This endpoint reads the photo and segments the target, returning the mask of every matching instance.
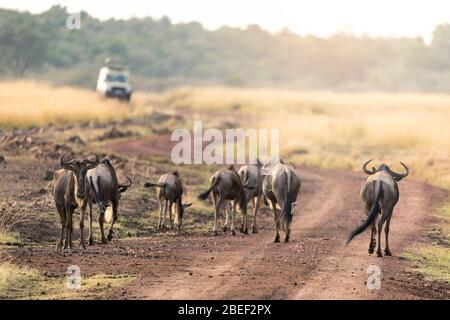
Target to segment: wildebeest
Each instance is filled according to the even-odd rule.
[[[263,176],[261,172],[262,164],[257,158],[256,164],[251,164],[242,166],[238,171],[240,177],[246,194],[247,202],[251,199],[253,204],[254,212],[252,228],[252,233],[257,233],[257,226],[256,222],[258,209],[262,198],[263,197],[262,186],[264,176]],[[247,226],[247,221],[243,221],[243,227]]]
[[[193,204],[182,203],[182,198],[184,190],[178,172],[175,171],[171,173],[162,175],[157,183],[148,182],[144,184],[144,187],[157,187],[156,192],[158,199],[160,209],[158,225],[157,229],[165,229],[167,211],[169,211],[169,216],[170,228],[173,229],[172,211],[174,203],[176,207],[175,222],[179,231],[181,228],[185,208],[189,207]]]
[[[372,170],[368,170],[367,165],[373,160],[369,160],[363,166],[363,171],[369,176],[362,188],[360,194],[363,205],[363,209],[368,216],[366,220],[359,226],[351,232],[347,244],[357,235],[361,233],[370,225],[372,225],[371,235],[368,253],[372,254],[376,243],[375,236],[375,232],[378,231],[378,242],[377,253],[378,257],[382,257],[381,242],[381,234],[383,225],[386,221],[385,230],[385,237],[386,241],[385,248],[385,255],[392,255],[388,242],[390,221],[392,216],[393,210],[399,199],[399,190],[397,182],[408,176],[409,170],[405,163],[401,163],[405,170],[402,175],[393,171],[386,165],[382,164],[376,169],[372,166]],[[379,215],[378,226],[376,222]]]
[[[63,169],[60,169],[55,172],[52,184],[53,188],[52,192],[56,207],[60,217],[62,228],[59,242],[56,249],[72,249],[72,224],[73,213],[76,208],[80,208],[81,213],[80,222],[80,246],[85,249],[84,236],[84,216],[87,203],[87,195],[90,193],[88,180],[86,177],[88,170],[94,168],[98,165],[99,159],[98,155],[95,155],[95,160],[85,159],[67,159],[68,154],[64,154],[60,159],[60,164]],[[65,239],[63,248],[63,237]]]
[[[212,198],[215,210],[214,221],[214,227],[213,231],[216,236],[217,232],[217,220],[219,212],[222,207],[227,206],[226,209],[227,218],[224,227],[224,231],[226,231],[228,220],[228,215],[229,211],[228,209],[229,201],[232,201],[233,209],[231,220],[231,225],[230,229],[233,235],[235,235],[235,230],[234,225],[237,205],[238,205],[244,217],[242,221],[247,221],[246,214],[247,216],[247,201],[244,188],[238,173],[234,170],[233,166],[231,166],[224,170],[220,170],[213,174],[213,175],[210,179],[210,187],[204,192],[198,195],[198,199],[202,200],[206,200],[210,193],[212,193]],[[243,231],[247,231],[247,228],[244,224]]]
[[[265,196],[271,203],[274,213],[274,219],[276,231],[274,242],[280,242],[279,228],[283,228],[285,232],[285,237],[284,242],[288,242],[290,235],[290,227],[293,215],[292,211],[296,201],[301,185],[301,181],[298,175],[296,174],[294,166],[292,164],[286,165],[280,158],[278,160],[264,166],[263,170],[265,175],[263,182],[263,191]],[[281,209],[281,215],[278,214],[276,206],[277,202]]]
[[[115,171],[109,159],[103,159],[96,168],[88,171],[87,175],[90,185],[90,191],[88,203],[90,208],[89,213],[89,245],[93,245],[92,226],[92,209],[93,203],[97,203],[99,210],[99,219],[98,219],[101,232],[101,243],[107,243],[104,233],[105,212],[109,206],[112,212],[111,224],[107,238],[111,242],[114,233],[113,228],[118,216],[118,207],[121,194],[124,192],[131,186],[132,182],[129,177],[125,176],[128,181],[127,184],[120,184]]]

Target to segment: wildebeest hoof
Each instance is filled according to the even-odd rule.
[[[213,235],[215,236],[219,235],[218,234],[217,230],[213,230]]]
[[[377,257],[383,257],[383,256],[382,252],[377,252]]]
[[[287,237],[284,239],[284,243],[288,243],[289,241],[289,237]]]
[[[279,236],[276,236],[274,240],[274,243],[279,243],[280,241],[280,240]]]
[[[107,240],[105,239],[103,239],[99,242],[102,244],[106,244],[107,242]]]
[[[237,234],[236,233],[234,229],[232,230],[231,231],[231,232],[233,236]]]
[[[112,234],[108,234],[107,238],[109,242],[110,241],[111,241],[113,237],[113,235]]]
[[[223,232],[225,232],[226,234],[227,230],[227,226],[223,226]]]
[[[257,228],[256,227],[252,227],[252,233],[254,234],[258,233]]]
[[[86,250],[86,246],[84,244],[80,244],[80,249],[85,250]]]
[[[91,246],[94,244],[93,240],[91,237],[88,241],[88,245]]]
[[[385,256],[392,256],[392,254],[390,250],[385,250]]]
[[[374,252],[374,248],[369,248],[368,252],[369,254],[373,254]]]

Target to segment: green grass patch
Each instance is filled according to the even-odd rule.
[[[412,261],[419,263],[421,265],[416,270],[423,273],[427,275],[431,278],[441,280],[450,283],[450,250],[448,247],[436,246],[426,246],[416,249],[410,249],[403,253],[402,256]]]
[[[49,278],[45,276],[37,270],[24,266],[18,266],[9,262],[5,262],[0,265],[0,299],[42,299],[47,300],[58,299],[89,299],[97,297],[103,297],[111,290],[115,288],[124,286],[135,278],[135,276],[127,275],[112,275],[100,274],[89,277],[82,277],[81,282],[81,289],[77,290],[68,289],[67,284],[67,280],[65,277]]]
[[[412,261],[419,263],[418,271],[427,275],[431,278],[445,281],[450,284],[450,202],[444,204],[436,209],[436,216],[442,219],[442,223],[438,226],[428,231],[428,235],[433,241],[433,245],[422,246],[418,248],[409,249],[402,254],[402,256]]]

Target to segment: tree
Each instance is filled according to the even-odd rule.
[[[37,22],[35,22],[32,16],[27,14],[10,13],[2,14],[0,21],[0,59],[5,69],[18,76],[23,76],[27,70],[41,67],[46,59],[48,43],[48,38],[42,32]]]

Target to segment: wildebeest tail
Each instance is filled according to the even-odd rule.
[[[370,212],[366,220],[359,226],[353,230],[350,234],[346,244],[348,245],[352,240],[355,236],[363,232],[368,226],[372,224],[380,210],[380,206],[379,202],[383,194],[383,191],[382,186],[380,181],[373,181],[374,187],[374,201]]]
[[[166,186],[166,183],[158,183],[146,182],[144,185],[144,187],[148,188],[152,187],[156,187],[163,188]]]
[[[285,170],[286,180],[286,190],[285,195],[283,208],[285,217],[287,223],[291,222],[292,218],[292,206],[291,185],[291,173],[289,170]]]
[[[210,187],[204,192],[199,194],[197,197],[200,200],[206,200],[210,193],[217,185],[220,179],[220,177],[213,177]]]

